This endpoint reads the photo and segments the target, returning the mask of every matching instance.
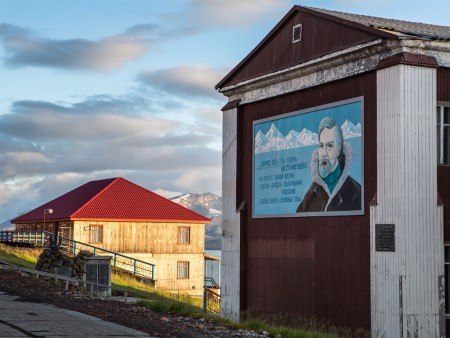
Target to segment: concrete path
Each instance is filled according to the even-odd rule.
[[[58,308],[52,305],[15,301],[19,297],[10,296],[3,292],[0,292],[0,337],[50,337],[54,338],[59,337],[96,337],[100,338],[105,337],[151,337],[145,333],[74,311]]]

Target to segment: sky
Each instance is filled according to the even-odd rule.
[[[214,89],[215,85],[256,46],[295,4],[374,16],[449,26],[450,0],[324,0],[310,1],[268,0],[0,0],[0,223],[49,201],[89,181],[120,176],[168,198],[185,193],[210,192],[221,195],[222,109],[228,99]]]

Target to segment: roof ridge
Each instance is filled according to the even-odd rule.
[[[383,20],[394,21],[399,23],[401,22],[405,23],[418,24],[433,27],[437,27],[450,28],[450,26],[431,24],[418,21],[403,20],[391,18],[367,15],[348,12],[344,12],[338,11],[321,8],[306,6],[302,6],[304,7],[313,10],[325,13],[333,13],[347,15],[356,16],[364,18],[367,18]]]
[[[69,216],[70,218],[74,216],[76,213],[80,212],[95,200],[101,195],[105,192],[104,191],[111,187],[116,181],[122,177],[116,177],[114,178],[109,178],[113,181],[112,182],[102,189],[94,196],[90,199],[84,204]],[[91,181],[87,183],[89,183],[98,181],[102,181],[101,180],[97,180],[95,181]],[[103,179],[106,180],[110,180],[108,179]]]
[[[145,190],[150,193],[159,198],[165,199],[167,201],[177,206],[196,214],[197,215],[205,218],[208,219],[207,217],[188,208],[165,197],[154,192],[146,188],[128,180],[124,178],[120,177],[118,178],[121,179],[130,183],[141,189]]]

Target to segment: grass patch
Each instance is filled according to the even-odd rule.
[[[0,243],[0,259],[4,260],[23,267],[31,268],[35,268],[39,255],[42,250],[25,248],[21,248],[10,246]]]
[[[140,281],[134,277],[124,273],[113,272],[112,279],[112,284],[130,291],[132,295],[143,299],[136,304],[150,309],[156,312],[174,313],[183,316],[199,316],[203,314],[203,300],[198,297],[193,297],[183,293],[166,292],[161,290],[157,290],[151,286]]]

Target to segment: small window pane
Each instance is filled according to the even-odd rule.
[[[450,263],[450,246],[445,246],[445,263]]]
[[[445,255],[445,303],[445,313],[449,314],[450,312],[450,293],[449,295],[450,287],[450,246],[446,246],[444,247]]]
[[[180,279],[188,279],[189,277],[189,262],[177,262],[177,278]]]
[[[188,227],[178,227],[178,244],[189,244],[190,242],[190,228]]]
[[[450,126],[445,126],[443,129],[443,164],[450,164]]]
[[[90,243],[102,243],[102,231],[103,227],[101,226],[90,226]]]
[[[440,115],[441,110],[441,106],[437,106],[436,110],[437,114],[436,116],[437,120],[437,124],[440,125],[441,121],[441,117],[440,119],[441,113]]]
[[[450,287],[450,264],[445,264],[445,293],[446,297],[445,302],[445,313],[450,313],[450,297],[449,293]]]
[[[438,163],[441,163],[441,157],[440,159],[441,149],[440,151],[441,146],[440,135],[440,130],[441,128],[438,124],[436,133],[437,137],[437,155]]]
[[[450,107],[444,107],[444,124],[450,124]]]

